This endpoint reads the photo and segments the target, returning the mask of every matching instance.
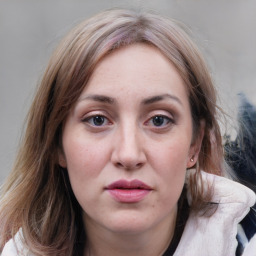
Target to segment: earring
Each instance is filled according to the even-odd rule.
[[[192,157],[190,160],[190,162],[194,162],[194,158]]]

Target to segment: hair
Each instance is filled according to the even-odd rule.
[[[199,133],[201,120],[205,121],[204,135],[195,173],[193,177],[193,184],[190,188],[192,196],[192,208],[200,210],[210,192],[206,194],[197,186],[195,181],[201,178],[200,170],[220,175],[223,157],[220,131],[217,120],[216,93],[207,67],[199,51],[181,25],[175,21],[152,13],[127,9],[112,9],[103,12],[77,25],[62,41],[53,54],[42,79],[28,115],[26,130],[13,170],[8,179],[2,188],[0,215],[0,252],[5,244],[21,227],[26,246],[36,255],[74,255],[75,245],[78,242],[81,230],[81,210],[71,190],[66,170],[60,167],[58,163],[58,152],[62,150],[61,139],[63,126],[68,115],[86,85],[96,66],[105,56],[119,48],[136,43],[144,43],[158,48],[175,66],[187,88],[193,122],[194,140]]]

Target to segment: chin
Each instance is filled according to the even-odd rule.
[[[157,222],[158,221],[148,217],[143,214],[129,212],[126,214],[122,214],[124,213],[117,215],[117,214],[107,221],[106,220],[106,225],[107,229],[111,230],[116,233],[120,233],[133,234],[140,233],[144,232],[149,229],[157,223]]]

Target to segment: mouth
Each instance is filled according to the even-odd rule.
[[[145,198],[153,189],[153,188],[139,180],[133,180],[129,181],[125,180],[119,180],[117,181],[112,183],[104,189],[108,191],[112,198],[118,202],[123,203],[135,203],[139,202]]]

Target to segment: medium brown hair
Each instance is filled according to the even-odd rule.
[[[53,54],[51,58],[31,107],[27,120],[26,132],[12,172],[9,178],[2,188],[0,215],[0,232],[1,236],[0,245],[1,250],[6,242],[22,227],[25,243],[35,255],[74,255],[74,249],[79,236],[81,221],[81,210],[72,192],[66,172],[58,165],[58,154],[61,149],[61,132],[67,116],[87,83],[95,67],[104,56],[121,47],[136,43],[143,43],[155,46],[173,63],[186,84],[188,93],[193,121],[194,139],[198,135],[201,121],[205,120],[204,136],[193,184],[200,178],[200,170],[216,174],[220,174],[222,159],[222,152],[221,137],[216,117],[216,93],[210,76],[206,66],[196,46],[180,26],[175,21],[147,12],[122,9],[113,9],[101,13],[83,22],[77,26],[67,35]],[[199,209],[207,196],[196,186],[191,186],[192,200],[192,207]],[[213,140],[216,145],[213,152]]]

